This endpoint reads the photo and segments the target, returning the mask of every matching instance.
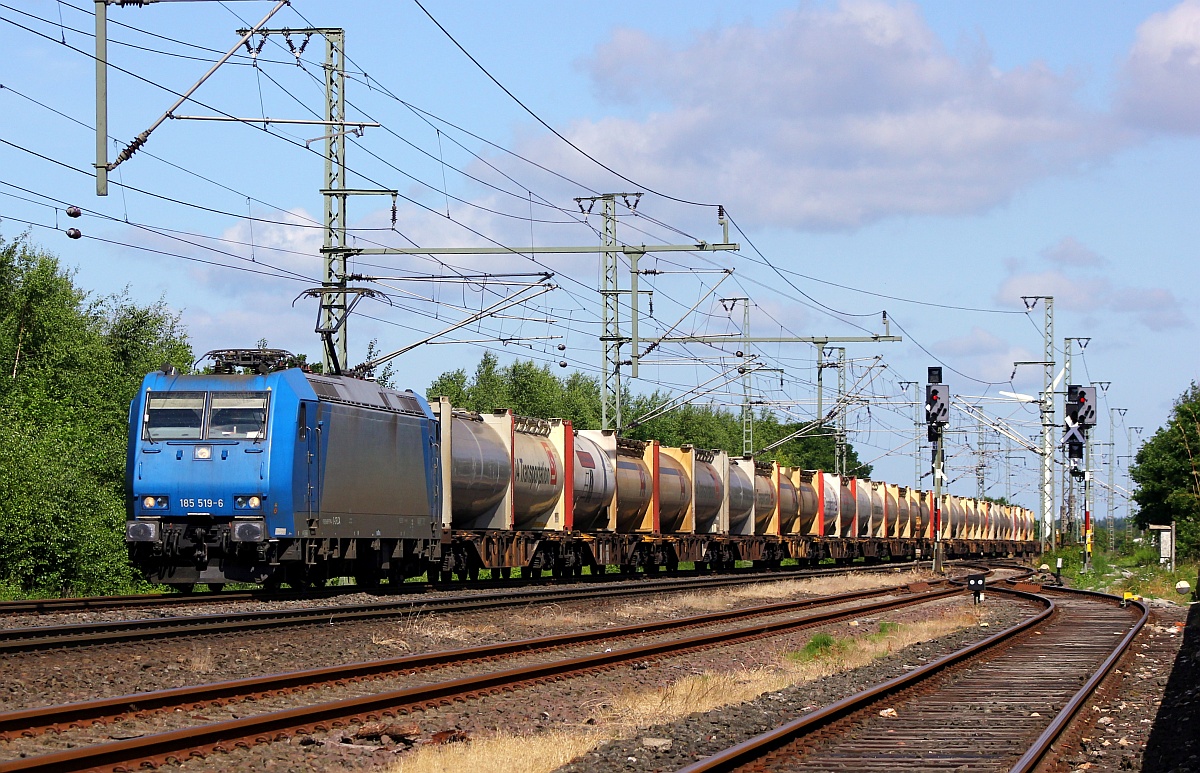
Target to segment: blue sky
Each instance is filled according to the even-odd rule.
[[[629,180],[618,179],[550,133],[483,74],[413,2],[354,4],[296,0],[271,20],[270,27],[337,26],[346,29],[351,115],[381,122],[350,144],[351,185],[401,191],[394,231],[388,199],[351,199],[351,222],[362,245],[596,244],[597,217],[581,217],[571,198],[612,191],[646,190],[636,214],[623,209],[617,236],[630,244],[720,239],[715,210],[670,199],[725,205],[743,232],[739,254],[668,253],[643,261],[669,273],[642,279],[654,293],[655,316],[641,330],[661,334],[699,299],[680,332],[736,333],[743,317],[713,298],[747,295],[753,303],[751,334],[812,336],[880,333],[885,309],[904,343],[847,346],[858,401],[847,420],[861,457],[875,462],[879,477],[906,484],[913,478],[912,407],[898,383],[925,380],[925,367],[942,362],[952,389],[1031,435],[1037,418],[1028,408],[996,400],[999,391],[1037,392],[1041,368],[1012,369],[1014,360],[1041,360],[1041,307],[1026,315],[1019,295],[1055,295],[1057,362],[1066,336],[1091,338],[1071,381],[1112,381],[1101,408],[1128,408],[1116,431],[1123,457],[1127,425],[1155,430],[1196,373],[1195,341],[1200,153],[1200,2],[840,2],[727,4],[710,2],[572,4],[423,2],[431,14],[512,93],[573,143]],[[0,7],[0,85],[0,233],[8,239],[24,231],[78,270],[80,284],[100,294],[122,291],[179,309],[198,352],[258,341],[317,356],[313,301],[291,301],[319,275],[322,158],[304,147],[321,129],[168,120],[111,178],[132,188],[99,199],[89,178],[94,144],[92,125],[94,82],[91,52],[92,3],[7,0]],[[161,3],[110,10],[110,135],[124,144],[157,118],[188,87],[236,40],[234,29],[263,17],[271,2]],[[561,287],[520,311],[452,335],[446,340],[524,338],[523,343],[489,344],[502,358],[528,357],[596,373],[600,364],[596,257],[542,257]],[[267,39],[257,68],[242,54],[216,74],[179,113],[304,118],[322,110],[322,41],[314,38],[298,67],[279,35]],[[352,359],[361,359],[369,339],[396,349],[448,325],[483,298],[469,287],[392,282],[393,306],[366,303],[351,324]],[[754,397],[802,419],[814,414],[814,349],[798,344],[755,348],[762,367],[784,369],[754,378]],[[676,363],[644,366],[634,390],[687,389],[736,364],[731,349],[663,347],[655,354]],[[532,260],[513,257],[361,258],[353,270],[379,274],[541,270]],[[989,433],[984,440],[987,491],[1035,506],[1033,455],[1010,460],[1004,441]],[[422,346],[398,361],[399,381],[418,391],[447,368],[472,367],[483,350],[476,344]],[[955,414],[950,490],[973,494],[978,451],[974,423]],[[725,405],[741,402],[736,383],[711,397]],[[704,299],[723,267],[735,272],[710,299]],[[80,205],[88,214],[68,224],[64,203]],[[1109,411],[1102,410],[1097,440],[1107,441]],[[86,238],[69,241],[60,231],[78,226]]]

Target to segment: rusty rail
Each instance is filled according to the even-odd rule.
[[[180,616],[48,626],[30,626],[0,630],[0,654],[32,651],[70,646],[84,646],[198,635],[262,630],[272,628],[378,619],[405,615],[417,611],[474,611],[548,600],[557,602],[619,597],[680,590],[694,590],[847,573],[847,568],[829,570],[671,579],[597,583],[593,587],[565,588],[539,584],[530,588],[501,593],[465,594],[448,597],[398,600],[359,604]],[[871,567],[871,571],[890,571],[893,567]]]
[[[847,609],[830,610],[792,619],[768,621],[750,626],[568,658],[548,663],[520,667],[426,685],[314,705],[1,763],[0,773],[23,771],[52,771],[56,773],[159,763],[185,759],[191,754],[270,742],[293,733],[309,733],[364,720],[371,721],[445,703],[451,700],[462,700],[571,675],[605,670],[626,662],[674,656],[706,648],[754,640],[862,615],[931,601],[962,593],[958,587],[947,587]],[[697,625],[699,619],[714,622],[751,611],[745,610],[698,616],[678,621],[626,627],[654,632]],[[476,659],[496,653],[501,644],[480,648],[396,659],[407,663],[400,670],[409,670],[422,658],[442,661],[469,652]],[[579,635],[599,639],[612,637],[614,630],[511,643],[512,650],[529,651],[534,647],[559,646]],[[346,668],[323,669],[325,682],[349,679]],[[777,614],[783,607],[822,600],[808,600],[756,608],[756,614]],[[265,680],[275,679],[275,690],[280,689],[279,677],[238,681],[253,682],[254,690],[266,687]],[[866,591],[842,595],[835,603],[845,602],[848,596],[862,596]]]
[[[881,747],[878,733],[872,735],[869,723],[881,720],[871,712],[883,698],[905,693],[919,707],[921,699],[910,695],[918,687],[928,692],[937,689],[930,684],[936,678],[1005,653],[1012,653],[1018,641],[1031,641],[1033,630],[1061,616],[1060,606],[1046,596],[994,587],[1002,592],[1037,600],[1047,606],[1041,613],[1006,630],[910,672],[849,697],[681,769],[677,773],[711,773],[751,768],[757,771],[775,766],[790,770],[818,770],[829,764],[816,749],[838,750],[838,770],[856,770],[856,760],[862,760],[861,769],[877,769],[881,764],[898,768],[918,762],[922,770],[957,769],[971,763],[976,770],[985,761],[954,756],[949,750],[940,758],[925,757],[918,760],[901,755],[920,753],[911,747],[901,752],[896,743],[902,736],[890,735]],[[1062,707],[1012,769],[1024,773],[1033,769],[1085,700],[1108,673],[1142,626],[1148,614],[1143,604],[1141,616],[1081,688]],[[994,762],[1004,771],[1025,747],[1002,736],[1001,731],[983,726],[977,729],[991,747],[996,747]],[[901,721],[907,723],[896,728],[930,738],[941,737],[935,724],[922,724],[901,707]],[[863,738],[827,740],[841,729],[848,731],[851,724],[862,726],[853,730]],[[1118,599],[1103,594],[1086,594],[1105,598],[1108,603]],[[1019,689],[1007,670],[1012,689]],[[1038,718],[1039,712],[1027,712],[1026,717]],[[1029,735],[1025,735],[1023,743],[1029,744]]]
[[[1139,619],[1104,662],[1056,716],[1049,726],[1034,742],[1011,769],[1011,773],[1028,773],[1036,768],[1052,745],[1062,734],[1091,694],[1098,688],[1130,646],[1148,619],[1149,615],[1149,608],[1139,600],[1133,603],[1143,611]],[[1117,597],[1085,590],[1075,590],[1069,592],[1112,598]]]
[[[414,596],[436,591],[492,590],[631,581],[629,575],[602,574],[567,578],[543,578],[452,582],[446,583],[413,582],[396,585],[368,586],[334,586],[304,590],[269,591],[265,589],[190,593],[158,593],[115,596],[28,599],[0,601],[0,616],[19,615],[38,615],[118,609],[169,606],[197,606],[210,603],[256,600],[264,602],[331,597],[355,593],[361,593],[383,596]],[[751,569],[721,571],[718,577],[709,572],[682,570],[661,574],[662,578],[726,579],[736,577],[746,583],[763,576],[780,579],[820,576],[849,572],[882,572],[917,568],[918,562],[896,562],[869,566],[863,565],[767,572]],[[655,574],[637,576],[636,581],[654,581]]]

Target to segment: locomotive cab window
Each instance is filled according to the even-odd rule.
[[[152,441],[186,439],[200,439],[202,435],[205,403],[205,392],[169,392],[157,393],[151,392],[148,396],[144,422],[144,438]]]
[[[260,439],[265,437],[268,396],[266,392],[214,392],[211,396],[208,439]]]

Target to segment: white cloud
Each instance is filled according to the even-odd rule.
[[[1117,108],[1126,121],[1135,126],[1161,130],[1188,133],[1200,133],[1200,0],[1185,0],[1170,10],[1152,15],[1139,27],[1134,45],[1123,67]]]
[[[937,342],[935,347],[939,353],[951,356],[961,356],[993,354],[1006,351],[1010,348],[1007,342],[990,332],[974,326],[967,335],[957,337]]]
[[[1068,236],[1063,238],[1059,243],[1042,251],[1041,255],[1050,262],[1060,265],[1082,267],[1095,267],[1104,265],[1108,262],[1096,252],[1072,237]]]
[[[1188,317],[1183,311],[1178,300],[1171,291],[1163,288],[1124,288],[1115,291],[1111,300],[1113,309],[1135,314],[1141,323],[1151,330],[1158,331],[1173,328],[1190,327],[1191,323]]]
[[[982,50],[969,61],[949,55],[913,4],[846,0],[832,9],[811,7],[779,14],[767,28],[741,25],[695,34],[686,45],[676,47],[635,30],[618,29],[586,64],[600,96],[649,111],[642,117],[577,121],[568,131],[572,140],[606,163],[655,188],[696,200],[721,201],[748,220],[777,225],[829,228],[855,227],[892,215],[969,213],[999,204],[1030,180],[1071,169],[1110,150],[1118,140],[1101,117],[1087,112],[1075,98],[1076,82],[1037,63],[1000,71]],[[529,152],[571,175],[593,174],[596,168],[557,141],[542,139]]]
[[[1007,382],[1012,380],[1020,389],[1031,385],[1036,381],[1035,375],[1020,370],[1014,375],[1014,361],[1030,361],[1036,359],[1028,349],[1013,345],[995,334],[976,326],[964,335],[936,342],[933,346],[933,351],[943,358],[953,361],[957,369],[975,378],[990,382]]]
[[[1179,299],[1170,289],[1154,287],[1121,287],[1094,271],[1085,275],[1081,269],[1095,269],[1108,263],[1102,257],[1073,238],[1068,237],[1057,244],[1042,251],[1041,255],[1046,261],[1067,267],[1066,271],[1055,268],[1039,271],[1022,271],[1018,262],[1009,265],[1010,273],[1000,286],[995,296],[996,303],[1012,306],[1019,305],[1021,296],[1053,296],[1057,309],[1085,313],[1107,312],[1132,315],[1140,324],[1153,331],[1192,326],[1192,322],[1184,311]]]
[[[1056,309],[1075,311],[1094,311],[1103,308],[1107,303],[1112,291],[1111,284],[1106,278],[1085,278],[1054,269],[1038,272],[1026,272],[1010,275],[1001,285],[996,294],[996,302],[1011,306],[1018,304],[1020,296],[1053,296]]]

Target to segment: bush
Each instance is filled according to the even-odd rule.
[[[0,241],[0,461],[0,595],[9,596],[106,594],[126,592],[143,587],[127,562],[123,531],[125,513],[124,468],[129,404],[144,374],[168,361],[186,368],[193,358],[178,319],[161,302],[142,308],[123,295],[94,299],[74,285],[72,274],[62,268],[56,258],[22,241]]]

